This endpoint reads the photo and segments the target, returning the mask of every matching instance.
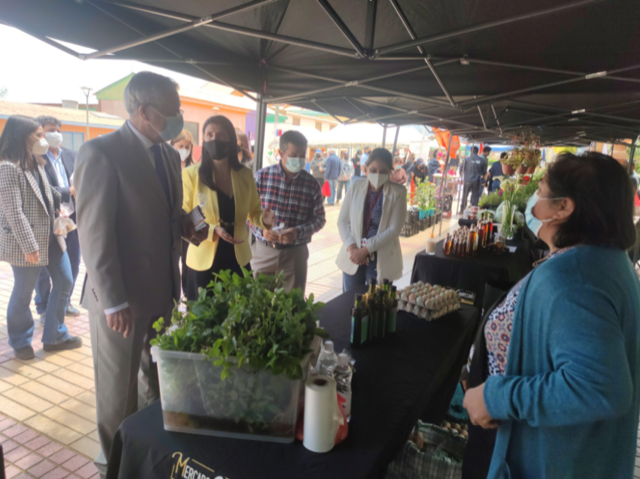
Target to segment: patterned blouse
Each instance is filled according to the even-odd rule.
[[[508,351],[513,322],[513,318],[516,307],[518,297],[524,282],[528,276],[517,283],[493,311],[488,318],[484,330],[488,357],[489,375],[504,375],[506,370]],[[557,251],[547,257],[547,261],[567,251],[572,248],[565,248]]]

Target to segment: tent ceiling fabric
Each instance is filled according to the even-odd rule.
[[[208,80],[225,83],[245,92],[256,92],[266,99],[326,112],[349,119],[394,124],[424,124],[453,130],[469,138],[488,141],[508,141],[523,128],[535,128],[546,143],[635,138],[640,130],[640,28],[636,27],[637,0],[461,0],[199,0],[0,0],[0,20],[46,41],[57,40],[86,46],[101,52],[181,27],[192,27],[150,42],[119,49],[101,59],[135,59]],[[219,18],[207,18],[243,6],[242,11]],[[409,44],[414,37],[422,40],[421,45]]]

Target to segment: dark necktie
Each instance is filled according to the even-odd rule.
[[[167,200],[169,205],[171,205],[171,198],[169,182],[167,172],[163,162],[161,148],[159,144],[155,144],[151,147],[154,157],[155,169],[159,180],[165,193]]]

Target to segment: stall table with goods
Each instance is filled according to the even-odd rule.
[[[532,268],[532,259],[529,244],[526,240],[516,239],[510,240],[506,246],[493,232],[493,226],[490,220],[480,221],[469,228],[464,226],[435,245],[429,245],[433,251],[424,251],[415,256],[411,282],[421,281],[426,283],[437,284],[456,289],[465,302],[481,309],[483,305],[485,286],[489,281],[505,284],[514,284],[528,274]]]
[[[443,420],[468,353],[479,318],[479,311],[475,307],[461,306],[453,293],[420,285],[415,291],[424,292],[431,314],[418,310],[419,317],[400,309],[409,309],[409,302],[401,296],[412,289],[397,291],[389,282],[373,287],[358,287],[336,298],[317,311],[320,326],[330,337],[332,344],[325,342],[316,365],[306,380],[290,381],[285,375],[261,370],[252,377],[243,377],[236,366],[237,358],[212,361],[218,350],[194,359],[174,351],[154,349],[159,362],[162,400],[128,418],[117,433],[111,455],[107,477],[179,478],[184,477],[251,479],[258,477],[277,477],[283,479],[383,478],[389,464],[402,449],[420,417],[439,424]],[[310,406],[316,398],[313,387],[332,381],[339,383],[345,378],[351,382],[350,422],[340,429],[347,436],[327,453],[312,452],[310,424],[315,412]],[[301,296],[279,290],[274,294],[285,302],[293,300],[293,308],[308,316],[305,325],[314,334],[322,333],[310,321],[318,308],[311,299],[302,304]],[[216,312],[221,303],[212,306],[203,301],[190,307],[190,311],[198,310],[203,320],[193,321],[191,333]],[[341,354],[334,364],[333,378],[325,376],[326,358],[346,349],[351,356],[352,369],[348,370],[347,357]],[[201,414],[167,413],[172,400],[178,398],[191,411],[202,410]],[[175,384],[168,384],[164,361],[176,361]],[[211,417],[219,404],[227,405],[228,421]],[[189,341],[189,329],[177,320],[185,335],[172,333],[171,341]],[[233,315],[233,304],[222,327],[243,322],[243,317]],[[198,378],[200,387],[183,388],[179,381],[189,377]],[[341,411],[342,390],[337,388],[337,410]],[[220,372],[228,366],[230,376],[221,381]],[[259,389],[254,386],[266,374],[271,374]],[[243,397],[245,389],[252,389],[252,398]],[[244,279],[255,290],[257,280]],[[293,439],[304,432],[304,443]],[[224,344],[214,342],[214,347],[225,348]],[[238,417],[231,420],[233,406]],[[248,399],[253,406],[239,403]],[[281,386],[289,380],[290,388]],[[188,432],[172,432],[168,428]]]

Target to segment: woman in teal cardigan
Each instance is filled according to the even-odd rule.
[[[564,153],[552,165],[527,208],[527,225],[550,247],[551,255],[512,290],[489,317],[484,328],[489,373],[486,382],[467,391],[464,403],[473,424],[487,429],[498,428],[488,478],[561,479],[633,479],[634,471],[640,400],[640,281],[625,252],[635,241],[635,228],[633,224],[633,193],[627,174],[617,161],[605,155],[590,153],[582,157]]]

